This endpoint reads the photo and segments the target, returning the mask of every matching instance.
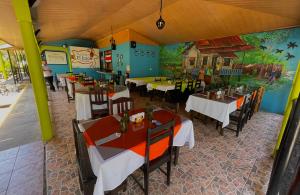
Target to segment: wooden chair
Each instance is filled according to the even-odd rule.
[[[252,99],[250,100],[252,100],[248,110],[248,119],[250,120],[252,117],[255,111],[255,107],[257,103],[258,99],[258,90],[255,90],[252,95]]]
[[[250,102],[249,97],[245,96],[244,99],[241,110],[240,111],[236,111],[231,114],[230,115],[230,124],[235,125],[236,127],[236,129],[231,128],[227,126],[227,127],[224,128],[231,130],[236,131],[236,135],[237,137],[239,136],[239,132],[242,131],[243,126],[244,128],[245,119],[246,121],[248,117],[247,112],[247,110],[250,104]]]
[[[199,93],[204,92],[204,87],[201,86],[201,80],[197,80],[195,84],[194,91],[194,93]]]
[[[77,120],[73,119],[72,122],[73,128],[73,132],[75,145],[76,159],[78,170],[80,188],[84,195],[92,195],[94,190],[94,186],[96,182],[97,178],[93,173],[88,153],[87,148],[87,147],[83,134],[79,129]],[[127,178],[123,183],[116,188],[110,191],[106,191],[105,194],[114,195],[118,194],[118,191],[122,190],[125,191],[127,186]]]
[[[120,97],[120,98],[113,100],[110,99],[109,102],[109,115],[111,115],[118,114],[123,112],[128,111],[134,108],[134,102],[133,98],[124,97]],[[114,113],[113,109],[114,107],[115,104],[117,107],[117,113]]]
[[[65,77],[65,83],[66,85],[65,90],[67,94],[67,98],[69,103],[71,102],[69,101],[75,100],[75,85],[72,81],[71,83],[72,91],[72,95],[71,97],[69,93],[70,91],[67,80]]]
[[[93,88],[90,88],[89,91],[89,95],[92,118],[94,119],[99,118],[106,116],[108,116],[109,112],[108,101],[108,89],[97,87]],[[105,106],[106,104],[106,108],[94,108],[97,106]]]
[[[85,194],[93,194],[94,186],[96,182],[97,177],[94,174],[92,170],[90,160],[88,154],[86,143],[82,132],[79,130],[78,123],[75,119],[72,120],[74,139],[75,143],[76,159],[78,170],[80,188],[84,195]]]
[[[193,94],[194,92],[194,81],[188,81],[186,88],[183,93],[183,97],[185,101],[188,99],[189,95]]]
[[[167,185],[170,185],[171,167],[172,162],[173,142],[174,126],[175,122],[176,121],[172,120],[164,124],[159,126],[155,128],[147,130],[146,145],[145,158],[145,162],[142,168],[144,175],[144,186],[133,176],[132,175],[133,178],[141,188],[144,191],[145,195],[148,195],[149,177],[150,172],[155,171],[158,167],[166,176],[167,174]],[[150,153],[151,153],[150,149],[151,145],[155,144],[156,143],[167,137],[169,138],[169,142],[167,147],[166,150],[163,155],[160,156],[153,160],[150,160]],[[167,172],[166,172],[160,168],[163,164],[167,164]]]

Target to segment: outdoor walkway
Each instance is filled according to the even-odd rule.
[[[37,117],[36,106],[35,101],[33,93],[32,86],[29,84],[8,115],[0,127],[0,151],[15,147],[37,141],[41,140],[41,136],[38,115]]]
[[[43,144],[40,140],[36,142],[20,146],[3,151],[0,152],[0,195],[43,195],[43,185],[44,181],[43,177],[44,163],[44,149]]]

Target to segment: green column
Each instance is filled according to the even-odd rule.
[[[5,63],[3,59],[3,55],[1,51],[0,52],[0,73],[1,71],[3,75],[5,80],[8,78],[7,71],[6,70]]]
[[[296,74],[295,74],[293,83],[289,96],[286,106],[284,115],[283,119],[280,134],[279,132],[277,143],[273,152],[273,156],[275,156],[278,150],[281,143],[282,138],[285,130],[286,125],[288,121],[289,116],[292,108],[292,104],[293,100],[298,98],[300,91],[300,64],[299,62],[297,69]]]
[[[31,77],[35,98],[36,103],[39,116],[41,129],[42,133],[42,137],[43,141],[47,141],[51,139],[53,135],[51,120],[49,112],[47,96],[47,92],[42,70],[41,65],[42,64],[39,49],[34,32],[29,8],[28,1],[22,0],[12,0],[12,2],[15,13],[20,29],[23,41],[23,45],[25,50],[26,56],[28,62],[28,66]]]

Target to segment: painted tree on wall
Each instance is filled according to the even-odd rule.
[[[183,53],[185,50],[185,49],[193,42],[185,42],[187,43],[182,43],[166,46],[161,46],[160,51],[160,65],[162,72],[163,76],[164,75],[174,76],[182,74]]]
[[[248,44],[253,46],[257,49],[245,52],[235,52],[238,57],[234,60],[234,64],[240,64],[243,66],[256,65],[257,68],[251,71],[251,76],[247,75],[243,77],[243,81],[247,83],[255,75],[255,83],[259,85],[263,85],[269,89],[274,89],[290,81],[287,78],[284,73],[286,68],[289,64],[289,60],[294,57],[287,49],[290,47],[295,47],[295,43],[290,43],[290,45],[286,47],[279,47],[283,44],[287,44],[292,30],[279,30],[277,31],[266,32],[243,35],[240,37]],[[277,66],[280,70],[280,73],[277,73],[275,77],[276,77],[276,82],[274,82],[275,79],[272,79],[272,69]],[[259,79],[265,79],[263,80],[256,80]]]

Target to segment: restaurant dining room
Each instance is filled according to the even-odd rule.
[[[262,194],[273,195],[300,195],[300,11],[300,0],[102,0],[0,0],[0,195],[16,194],[25,195],[105,195],[164,195],[168,194],[209,195],[243,195]],[[20,93],[11,92],[13,87],[20,87]],[[4,106],[4,101],[15,102]]]

